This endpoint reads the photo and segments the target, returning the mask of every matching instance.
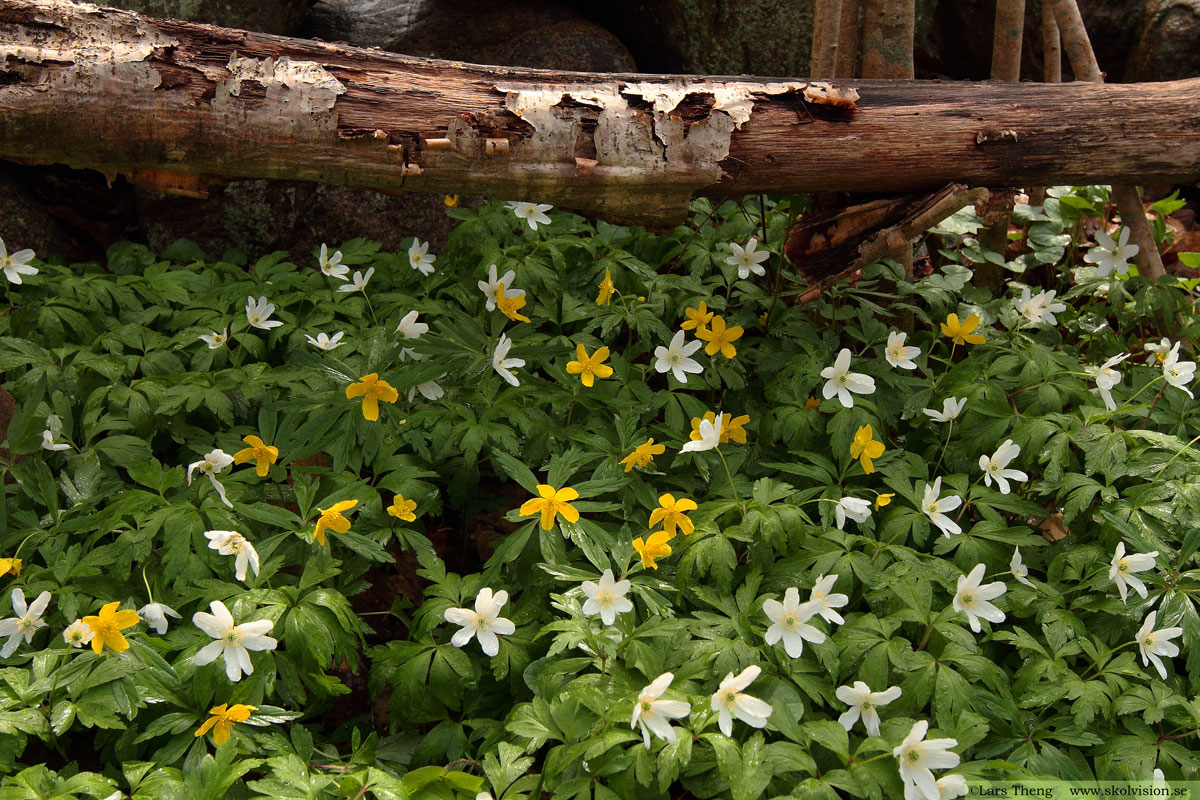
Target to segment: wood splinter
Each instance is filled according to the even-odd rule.
[[[507,156],[510,152],[510,144],[508,139],[504,138],[490,138],[484,140],[484,151],[485,155],[490,157],[499,156]]]

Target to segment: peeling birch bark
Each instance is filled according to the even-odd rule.
[[[849,80],[844,88],[804,80],[570,73],[461,64],[165,20],[57,0],[0,0],[0,157],[91,167],[107,174],[141,174],[192,193],[211,179],[280,178],[358,185],[385,191],[463,192],[542,202],[631,223],[667,226],[683,219],[692,196],[815,191],[922,192],[954,182],[985,186],[1130,181],[1178,182],[1200,179],[1200,80],[1133,86],[1078,84],[1052,86]]]

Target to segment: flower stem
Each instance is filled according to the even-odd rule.
[[[1192,439],[1170,459],[1163,466],[1155,475],[1152,479],[1151,483],[1155,482],[1168,467],[1184,452],[1191,448],[1192,445],[1200,441],[1200,435]]]
[[[946,439],[940,453],[932,474],[937,474],[942,463],[950,441],[952,434],[954,419],[950,419],[948,425]]]
[[[145,567],[143,567],[142,572],[143,582],[147,589],[148,598],[150,603],[154,603],[152,591],[146,575]]]
[[[1159,380],[1164,378],[1164,376],[1160,375],[1143,386],[1123,403],[1114,411],[1109,413],[1114,415],[1118,413],[1127,406],[1131,404],[1136,397],[1140,395],[1145,389],[1150,387]],[[1165,384],[1163,388],[1165,390]]]
[[[738,493],[735,486],[730,469],[724,456],[721,452],[718,447],[716,451],[724,467],[733,494],[744,517],[747,510]]]

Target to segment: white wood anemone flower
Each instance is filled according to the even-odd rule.
[[[204,647],[194,656],[193,663],[198,666],[206,665],[224,655],[227,678],[233,682],[239,681],[243,673],[249,675],[253,673],[253,666],[248,651],[259,651],[274,650],[278,644],[275,638],[264,635],[274,627],[271,619],[262,619],[235,625],[232,615],[220,600],[210,603],[212,613],[198,612],[193,615],[193,623],[215,640]]]
[[[857,523],[865,522],[871,515],[871,501],[852,497],[843,497],[835,506],[834,510],[836,527],[840,530],[844,529],[845,522],[848,517]]]
[[[375,271],[373,266],[364,272],[355,270],[350,281],[338,287],[337,291],[341,293],[364,292]]]
[[[923,797],[927,800],[939,800],[940,792],[932,773],[932,769],[946,769],[956,767],[960,762],[959,755],[948,750],[958,745],[957,740],[952,738],[925,740],[929,725],[928,721],[917,721],[906,737],[892,752],[898,760],[898,766],[901,777],[906,785],[906,798],[908,794],[907,786],[911,784],[921,793],[914,797]]]
[[[418,339],[429,330],[428,324],[419,321],[419,312],[416,310],[410,310],[400,321],[395,332],[405,339],[414,340]]]
[[[433,264],[437,256],[428,254],[429,242],[423,242],[415,238],[408,251],[409,262],[412,269],[419,271],[426,276],[433,274],[435,271]]]
[[[219,349],[227,343],[228,339],[228,326],[226,326],[220,334],[214,331],[210,334],[201,335],[197,337],[206,343],[208,349],[213,350]]]
[[[1135,554],[1125,555],[1125,542],[1119,542],[1116,547],[1110,567],[1109,578],[1116,584],[1123,603],[1126,602],[1128,588],[1132,587],[1144,600],[1147,596],[1147,588],[1141,580],[1132,574],[1155,567],[1155,559],[1159,553],[1155,551],[1145,554]]]
[[[430,380],[416,385],[409,388],[406,398],[407,402],[412,402],[415,395],[418,392],[429,401],[435,401],[444,396],[444,389],[434,380]],[[443,375],[438,377],[445,377],[444,373]]]
[[[832,624],[844,624],[844,619],[834,609],[846,606],[849,601],[849,597],[841,593],[830,593],[838,578],[838,574],[819,576],[810,593],[809,603],[813,604],[821,618]]]
[[[1173,346],[1171,340],[1167,337],[1162,337],[1158,343],[1147,342],[1143,345],[1145,352],[1155,353],[1155,358],[1159,364],[1165,361],[1166,357],[1170,352]]]
[[[502,286],[504,299],[510,299],[525,296],[524,290],[511,288],[516,276],[514,270],[509,270],[502,276],[498,278],[496,265],[492,263],[489,267],[488,280],[481,280],[476,284],[486,297],[486,310],[495,311],[497,307],[497,302],[500,298],[500,293]]]
[[[837,698],[851,707],[839,717],[838,721],[847,731],[851,730],[861,717],[868,736],[880,736],[880,719],[877,708],[890,703],[902,695],[901,687],[891,687],[878,692],[872,692],[868,684],[862,681],[855,681],[853,686],[842,686],[837,688],[835,693]]]
[[[494,349],[492,362],[495,372],[515,388],[520,385],[518,379],[511,370],[525,366],[525,360],[518,358],[508,358],[508,353],[512,345],[512,340],[502,333],[499,340]]]
[[[41,448],[50,451],[58,451],[71,449],[71,444],[61,443],[56,444],[54,441],[55,435],[50,428],[43,431]]]
[[[1128,245],[1131,229],[1123,225],[1118,234],[1118,239],[1114,240],[1109,234],[1101,230],[1096,231],[1096,245],[1092,247],[1084,257],[1084,261],[1096,265],[1098,277],[1105,277],[1114,272],[1123,273],[1129,270],[1128,259],[1138,254],[1140,247],[1136,244]]]
[[[703,346],[703,341],[696,341],[685,344],[686,332],[678,330],[667,347],[658,346],[655,350],[655,361],[654,366],[657,372],[664,373],[671,371],[675,378],[681,383],[687,383],[687,373],[696,374],[703,373],[704,367],[690,356]]]
[[[259,329],[268,330],[282,326],[283,322],[269,319],[275,310],[275,306],[267,301],[266,296],[260,296],[256,302],[252,296],[247,296],[246,317],[251,326]]]
[[[1157,612],[1152,610],[1137,633],[1137,642],[1144,666],[1148,666],[1152,662],[1163,680],[1167,679],[1167,672],[1160,656],[1172,658],[1178,655],[1180,651],[1179,646],[1168,640],[1181,636],[1183,632],[1182,627],[1169,627],[1158,630],[1154,630]]]
[[[1015,547],[1013,555],[1010,561],[1010,569],[1015,579],[1019,582],[1032,588],[1037,588],[1028,578],[1029,570],[1024,564],[1018,547]]]
[[[983,563],[976,565],[968,575],[958,577],[957,590],[952,602],[953,610],[966,614],[972,631],[979,634],[982,629],[979,621],[980,617],[994,623],[1002,622],[1005,618],[1004,613],[989,601],[997,598],[1007,592],[1006,584],[999,581],[980,586],[986,569]]]
[[[788,656],[794,659],[802,656],[804,640],[818,644],[825,641],[826,636],[820,629],[808,624],[809,620],[819,612],[822,604],[811,602],[800,603],[798,587],[791,587],[786,590],[783,603],[773,599],[764,600],[763,610],[773,624],[766,630],[765,641],[770,647],[782,640]]]
[[[682,447],[680,452],[700,452],[713,449],[719,446],[722,427],[723,412],[719,411],[714,414],[714,420],[702,419],[698,427],[700,438],[688,442]]]
[[[402,338],[408,340],[417,340],[429,330],[429,325],[419,321],[419,314],[417,310],[411,310],[401,319],[396,329],[396,333]],[[415,361],[423,360],[424,356],[411,348],[402,347],[398,358],[402,362],[410,358]]]
[[[761,729],[765,726],[773,708],[761,699],[745,694],[745,690],[761,673],[761,668],[752,664],[736,676],[730,671],[710,699],[711,711],[717,712],[719,729],[727,736],[732,736],[733,725],[732,720],[734,716],[752,727]]]
[[[187,484],[191,485],[194,471],[198,469],[203,475],[207,476],[223,503],[233,509],[233,504],[228,500],[223,485],[217,480],[216,475],[234,463],[234,458],[218,448],[205,455],[203,459],[189,464],[187,475]]]
[[[181,615],[173,609],[164,604],[151,602],[136,611],[158,635],[166,634],[168,627],[167,616],[177,619],[181,619]]]
[[[9,254],[4,241],[0,238],[0,268],[9,282],[18,285],[22,284],[22,275],[34,275],[38,273],[38,269],[28,264],[35,256],[33,249],[25,249]]]
[[[327,246],[324,242],[320,247],[319,264],[320,269],[324,275],[344,281],[347,280],[346,276],[349,271],[349,267],[341,263],[343,256],[340,250],[334,252],[330,257]]]
[[[936,780],[935,785],[937,789],[937,800],[950,800],[967,795],[969,791],[965,776],[958,774],[951,774]],[[906,783],[905,788],[904,800],[922,800],[925,796],[923,791],[914,784]]]
[[[341,341],[344,335],[344,331],[338,331],[331,337],[327,334],[323,332],[319,332],[316,338],[305,334],[306,340],[313,346],[325,351],[330,351],[344,344]]]
[[[979,466],[984,472],[985,484],[990,487],[994,479],[999,489],[1002,494],[1008,494],[1012,491],[1008,480],[1028,481],[1028,475],[1022,471],[1007,468],[1009,463],[1020,454],[1020,446],[1015,444],[1011,439],[1006,439],[991,456],[981,455],[979,459]]]
[[[851,358],[851,351],[844,347],[836,358],[833,366],[824,368],[821,372],[821,377],[827,379],[821,391],[825,399],[830,399],[836,396],[844,408],[852,408],[854,404],[851,392],[865,395],[874,394],[875,384],[873,378],[863,374],[850,372]]]
[[[499,650],[498,636],[512,634],[515,630],[515,624],[510,620],[499,616],[500,610],[508,601],[509,594],[504,590],[494,593],[491,588],[485,587],[477,594],[474,610],[466,608],[450,608],[445,611],[444,618],[450,623],[462,626],[452,637],[451,642],[455,647],[463,647],[473,638],[477,638],[484,654],[490,657],[497,655]]]
[[[15,652],[22,638],[30,645],[37,630],[47,626],[42,617],[51,599],[50,591],[43,591],[27,606],[22,588],[13,588],[11,595],[11,600],[15,617],[0,620],[0,637],[7,636],[8,640],[0,650],[0,657],[7,658]]]
[[[672,744],[677,741],[677,734],[670,724],[670,719],[685,718],[691,713],[691,707],[687,702],[660,699],[661,695],[668,689],[674,677],[673,673],[668,672],[662,674],[640,692],[635,702],[630,724],[631,729],[640,726],[646,749],[650,749],[650,733]]]
[[[549,225],[551,221],[550,217],[545,213],[553,209],[553,205],[547,204],[539,204],[527,202],[510,202],[504,204],[520,220],[524,220],[532,231],[536,231],[539,224]]]
[[[1169,385],[1180,389],[1188,394],[1189,398],[1194,398],[1192,391],[1185,386],[1192,381],[1197,365],[1191,361],[1179,361],[1179,354],[1180,342],[1176,342],[1166,356],[1162,364],[1164,378]]]
[[[63,632],[63,639],[66,644],[73,647],[81,648],[90,643],[94,637],[94,631],[85,623],[82,620],[78,619],[68,625]]]
[[[1117,406],[1111,394],[1111,390],[1122,382],[1122,375],[1114,368],[1129,357],[1130,353],[1124,353],[1108,359],[1098,368],[1095,380],[1099,392],[1108,411],[1115,411]]]
[[[217,530],[211,530],[204,533],[209,540],[209,548],[216,550],[221,555],[235,555],[235,577],[240,581],[245,581],[248,567],[252,568],[255,575],[259,575],[260,565],[259,556],[250,542],[241,534],[235,531]]]
[[[927,484],[923,492],[922,509],[931,522],[942,531],[944,536],[948,537],[952,534],[961,534],[961,527],[947,516],[946,512],[952,511],[958,508],[962,502],[961,498],[955,495],[940,496],[941,490],[941,477],[937,477],[932,484]]]
[[[1043,291],[1036,295],[1032,295],[1030,288],[1024,287],[1021,297],[1013,300],[1014,309],[1034,325],[1048,324],[1053,325],[1057,324],[1056,314],[1064,312],[1066,308],[1065,304],[1054,301],[1056,290]]]
[[[903,332],[891,331],[885,346],[885,359],[890,366],[911,370],[915,370],[917,366],[914,360],[921,352],[920,348],[905,345],[907,334]]]
[[[923,413],[932,418],[935,422],[942,423],[950,422],[956,419],[961,413],[965,405],[966,398],[957,398],[951,397],[944,400],[941,412],[928,408],[921,409]]]
[[[633,611],[633,603],[625,596],[632,584],[629,580],[616,581],[612,569],[606,569],[598,583],[591,581],[584,581],[580,587],[587,599],[583,605],[582,612],[585,616],[593,616],[599,614],[605,626],[613,626],[617,614]]]
[[[751,238],[745,247],[735,243],[728,243],[732,254],[725,259],[726,264],[738,267],[738,278],[745,281],[751,273],[761,277],[766,274],[762,263],[769,259],[770,253],[766,251],[757,251],[758,238]]]

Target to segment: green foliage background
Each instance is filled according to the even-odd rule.
[[[341,293],[315,266],[275,253],[251,263],[234,251],[215,263],[185,241],[158,255],[132,243],[113,246],[105,264],[41,263],[0,309],[0,378],[16,402],[0,473],[0,557],[21,557],[22,573],[0,579],[6,617],[10,589],[53,593],[47,626],[0,667],[0,798],[85,797],[475,797],[665,797],[683,788],[696,797],[900,797],[903,787],[891,752],[918,719],[958,742],[959,773],[975,778],[1146,779],[1157,765],[1172,779],[1197,779],[1200,656],[1197,414],[1185,391],[1165,385],[1148,343],[1166,334],[1194,354],[1197,323],[1189,284],[1097,275],[1079,262],[1088,222],[1106,216],[1105,188],[1057,189],[1042,207],[1017,207],[1027,252],[1012,263],[977,246],[972,212],[948,219],[925,241],[938,268],[914,284],[889,260],[805,306],[793,303],[802,281],[779,252],[801,198],[694,206],[691,223],[663,236],[555,212],[552,225],[530,232],[498,204],[449,212],[461,221],[427,279],[405,257],[360,240],[341,244],[344,264],[376,271],[365,293]],[[796,660],[764,642],[763,601],[835,573],[846,622]],[[239,620],[271,618],[278,650],[253,654],[254,674],[230,684],[220,662],[197,668],[191,658],[209,639],[189,618],[221,599]],[[683,385],[653,369],[653,355],[700,300],[744,331],[734,359],[697,355],[707,369]],[[69,649],[61,630],[109,601],[140,608],[149,594],[183,614],[163,636],[135,627],[126,653]],[[517,624],[495,658],[451,646],[445,609],[470,605],[483,586],[512,594],[502,613]],[[640,689],[667,670],[676,674],[669,696],[693,704],[677,744],[644,746],[628,722]],[[722,677],[754,663],[764,672],[748,691],[774,707],[766,729],[719,734],[708,701]],[[695,534],[677,538],[656,571],[643,569],[632,546],[664,492],[696,499]],[[949,607],[958,578],[980,562],[1009,589],[997,603],[1008,617],[975,636]],[[1003,289],[971,285],[973,266],[1000,265],[1017,285],[1058,290],[1070,306],[1055,326],[1028,327]],[[216,447],[233,454],[252,433],[282,453],[265,479],[246,464],[219,475],[234,506],[227,509],[203,477],[188,486],[184,470]],[[903,688],[875,738],[840,726],[835,687],[857,681]],[[579,585],[607,569],[630,578],[635,609],[609,628],[582,614]],[[1165,682],[1138,661],[1131,639],[1149,610],[1185,631]],[[680,455],[694,419],[709,410],[750,415],[748,443]],[[846,410],[835,399],[807,408],[841,347],[878,388]],[[576,488],[581,521],[545,531],[516,510],[543,483]],[[477,284],[491,264],[515,270],[533,322],[515,324],[486,308]],[[1117,542],[1132,553],[1159,552],[1147,599],[1120,600],[1107,572]],[[1012,438],[1030,480],[1006,495],[983,485],[977,459]],[[965,498],[961,536],[943,537],[920,510],[923,485],[942,476],[943,491]],[[263,568],[240,583],[203,533],[236,529],[255,545]],[[612,348],[613,375],[587,390],[564,369],[578,345]],[[221,748],[193,733],[217,703],[258,707]],[[766,278],[740,281],[723,245],[758,236],[772,253]],[[401,392],[369,423],[345,387],[373,371]],[[1106,412],[1087,367],[1125,351],[1117,412]],[[937,326],[949,313],[981,315],[986,344],[952,348]],[[312,542],[318,509],[355,498],[351,532]],[[870,476],[848,455],[856,429],[869,423],[887,449]],[[862,524],[833,525],[836,500],[896,495]],[[898,328],[922,351],[914,373],[888,367],[881,344]],[[494,373],[491,354],[502,330],[514,341],[519,388]],[[283,327],[251,329],[242,311],[247,297],[268,297]],[[620,461],[649,437],[668,447],[649,467],[625,472]],[[920,409],[965,396],[965,412],[952,426],[933,424]],[[401,523],[384,511],[398,493],[417,501],[417,522]],[[393,333],[412,309],[432,328],[415,343]],[[51,414],[72,449],[56,454],[39,447]],[[1014,546],[1021,547],[1034,589],[1007,575]],[[303,336],[346,331],[345,345],[327,354]],[[1037,529],[1052,514],[1069,535],[1050,543]],[[607,269],[618,291],[609,306],[594,301]],[[210,350],[198,337],[229,327],[229,344]],[[436,402],[408,390],[431,380],[446,392]]]

